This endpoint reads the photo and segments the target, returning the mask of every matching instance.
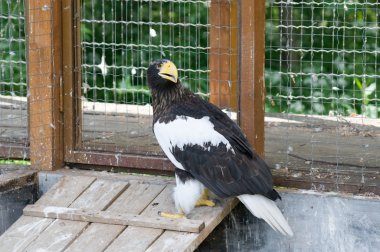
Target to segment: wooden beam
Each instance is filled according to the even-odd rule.
[[[37,205],[27,205],[23,211],[24,215],[37,217],[54,218],[64,220],[83,221],[87,222],[108,224],[133,226],[153,228],[186,232],[198,233],[204,229],[205,225],[204,221],[198,220],[193,220],[185,218],[177,219],[162,217],[151,217],[139,215],[137,214],[121,213],[88,209],[84,209]]]
[[[26,6],[27,28],[27,48],[28,54],[27,61],[29,93],[29,127],[30,149],[30,157],[32,166],[38,169],[49,170],[60,168],[63,166],[62,124],[62,115],[59,110],[60,106],[61,62],[61,50],[62,46],[61,33],[61,1],[41,0],[42,1],[26,0]]]
[[[239,15],[240,20],[239,47],[239,105],[238,122],[258,154],[262,157],[264,156],[264,135],[265,91],[264,81],[265,47],[265,0],[240,0]]]
[[[223,0],[213,0],[211,3],[209,15],[210,29],[210,47],[209,62],[210,74],[209,78],[210,82],[210,102],[224,108],[229,108],[235,111],[237,110],[237,43],[238,39],[237,30],[237,1]]]
[[[80,131],[82,123],[81,102],[80,104],[81,80],[80,37],[80,9],[81,1],[63,0],[62,3],[62,19],[63,27],[62,32],[63,40],[67,42],[63,44],[63,50],[65,53],[62,58],[63,66],[63,101],[64,107],[63,107],[65,127],[64,130],[64,147],[65,161],[74,159],[72,154],[74,150],[80,146],[81,140],[81,136]]]

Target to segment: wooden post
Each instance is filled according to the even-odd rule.
[[[237,20],[237,0],[213,0],[211,3],[209,16],[210,28],[210,53],[209,58],[210,78],[210,102],[211,102],[223,108],[229,108],[235,111],[237,110],[237,47],[238,43]]]
[[[241,127],[258,154],[262,157],[264,156],[264,124],[265,102],[264,70],[265,58],[265,0],[239,0],[239,13],[240,23],[239,44],[239,107],[238,120]]]
[[[29,123],[30,157],[32,166],[38,169],[50,170],[61,168],[63,164],[62,127],[62,116],[60,112],[61,101],[60,96],[61,68],[61,1],[55,0],[26,0],[27,32],[27,43],[28,55],[27,59],[29,94]]]

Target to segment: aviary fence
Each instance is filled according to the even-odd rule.
[[[179,1],[170,0],[152,1],[141,0],[119,1],[25,0],[25,9],[23,1],[3,1],[0,9],[2,58],[1,87],[1,98],[11,102],[1,104],[1,156],[5,159],[30,159],[34,167],[41,169],[56,169],[63,166],[168,173],[173,168],[161,151],[153,135],[151,125],[152,117],[151,100],[146,83],[146,70],[152,60],[159,58],[169,58],[177,64],[182,83],[193,91],[224,109],[239,123],[259,153],[265,156],[272,169],[277,185],[311,189],[379,194],[379,175],[380,128],[378,49],[379,4],[375,1],[326,2],[225,0],[205,1],[201,0]]]

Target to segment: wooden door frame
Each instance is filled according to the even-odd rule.
[[[219,0],[211,2],[213,7],[216,3],[219,8],[215,15],[220,15],[220,11],[228,13],[228,18],[219,19],[214,16],[210,18],[211,26],[212,44],[210,63],[212,80],[210,86],[212,102],[218,101],[220,105],[227,104],[238,112],[238,122],[259,154],[263,157],[264,151],[264,74],[264,41],[265,1],[237,0],[233,1]],[[173,166],[165,157],[113,153],[109,152],[90,151],[81,149],[81,129],[76,125],[81,125],[82,117],[80,94],[81,94],[81,72],[80,29],[74,29],[80,25],[80,1],[62,0],[62,72],[63,86],[62,90],[64,119],[64,161],[70,163],[133,168],[148,170],[173,171]],[[220,55],[226,55],[228,64],[220,65]],[[227,71],[231,73],[223,78],[225,82],[214,81]],[[225,88],[228,79],[232,84],[232,88]],[[225,90],[222,95],[219,90]]]

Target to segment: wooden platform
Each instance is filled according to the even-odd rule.
[[[63,177],[33,205],[28,205],[24,210],[24,215],[5,232],[0,238],[0,247],[2,252],[33,251],[89,251],[93,252],[100,251],[193,251],[235,206],[238,200],[217,201],[216,207],[198,207],[185,219],[171,219],[158,217],[158,211],[174,212],[175,208],[172,199],[172,193],[174,184],[172,179],[157,177],[118,175],[112,177],[80,176],[63,176]]]

